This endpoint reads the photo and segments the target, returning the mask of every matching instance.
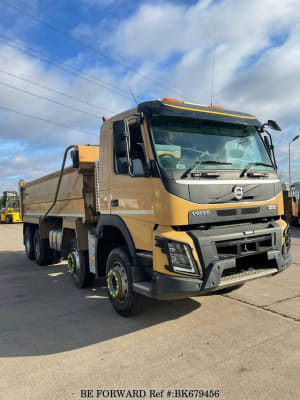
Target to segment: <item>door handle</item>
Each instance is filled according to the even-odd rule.
[[[118,199],[114,199],[112,200],[111,201],[111,207],[118,207],[119,205],[119,200]]]

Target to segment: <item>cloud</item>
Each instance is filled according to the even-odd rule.
[[[47,67],[39,61],[5,46],[0,46],[0,105],[25,113],[38,116],[62,124],[92,132],[97,136],[100,120],[106,109],[110,109],[111,113],[116,112],[124,102],[123,97],[117,95],[92,82],[88,82],[77,77],[69,76],[54,67]],[[18,138],[29,139],[39,133],[41,129],[52,132],[55,138],[62,137],[61,132],[67,133],[65,129],[48,125],[44,122],[34,121],[29,118],[19,117],[14,114],[6,113],[4,118],[2,111],[2,131],[8,130],[11,138]],[[62,92],[89,103],[99,105],[98,110],[87,105],[63,97],[57,94],[1,72],[5,71]],[[60,105],[51,104],[47,101],[1,85],[1,83],[7,84],[32,93],[36,94],[81,110],[82,112],[74,111]],[[86,69],[83,73],[98,77],[113,84],[114,77],[109,72],[100,68]],[[39,139],[43,142],[41,134]],[[35,143],[37,138],[32,138]],[[95,114],[94,118],[90,113]],[[73,135],[78,136],[74,131]],[[126,105],[130,104],[130,99]]]
[[[102,115],[107,115],[106,111],[101,110],[101,106],[112,110],[111,114],[116,113],[124,107],[129,108],[133,100],[124,98],[93,84],[78,78],[69,76],[56,68],[46,66],[38,60],[5,46],[0,46],[0,70],[6,71],[68,94],[92,104],[99,105],[99,109],[83,104],[29,83],[0,72],[0,123],[1,127],[0,136],[1,143],[0,154],[0,192],[7,189],[16,189],[18,180],[22,178],[29,181],[59,168],[63,154],[63,149],[71,144],[99,144],[99,132]],[[1,85],[1,82],[80,109],[87,112],[95,114],[98,118],[75,111]],[[67,129],[55,125],[1,109],[1,107],[7,108],[81,130],[94,134],[88,135],[72,129]],[[83,70],[83,72],[106,80],[113,83],[114,78],[109,71],[97,68]]]
[[[256,0],[251,2],[228,0],[222,2],[200,1],[191,6],[166,2],[159,5],[142,4],[135,14],[122,22],[117,30],[107,37],[105,45],[114,49],[115,54],[120,54],[126,59],[132,59],[136,64],[139,60],[154,59],[162,66],[159,78],[169,86],[178,88],[185,94],[185,98],[208,105],[211,95],[212,43],[213,32],[215,28],[214,103],[229,108],[254,113],[263,121],[270,119],[276,119],[283,128],[282,134],[289,140],[300,120],[300,53],[300,2],[293,0],[281,1],[267,0],[263,2]],[[288,155],[281,147],[279,152],[280,168],[286,172]],[[281,141],[275,133],[274,138],[276,144],[280,145]],[[167,69],[165,65],[176,56],[176,63],[170,62]]]

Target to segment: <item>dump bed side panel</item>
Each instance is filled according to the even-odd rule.
[[[72,216],[85,217],[85,207],[83,193],[83,189],[84,175],[78,173],[78,171],[68,167],[64,172],[60,189],[57,201],[49,216]],[[22,210],[24,214],[24,219],[28,216],[43,216],[52,204],[57,186],[59,174],[59,171],[36,181],[34,181],[24,185],[22,191]]]
[[[56,204],[49,214],[49,217],[53,216],[58,217],[78,217],[83,218],[83,221],[89,221],[96,214],[95,203],[94,162],[99,159],[99,146],[78,146],[79,168],[68,167],[64,169],[63,175]],[[21,211],[24,222],[28,219],[28,223],[33,218],[38,218],[42,216],[48,211],[54,200],[59,178],[60,171],[58,171],[26,184],[24,181],[20,181],[21,204]]]

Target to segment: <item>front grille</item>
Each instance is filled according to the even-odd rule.
[[[249,208],[242,208],[241,210],[241,214],[245,215],[246,214],[255,214],[259,212],[260,211],[260,207],[253,207]]]
[[[237,214],[237,210],[235,209],[224,209],[222,210],[217,210],[217,216],[233,216]]]
[[[233,257],[240,257],[251,254],[265,252],[272,248],[272,234],[262,235],[253,237],[236,239],[216,242],[216,246],[217,252],[220,258],[221,259]]]
[[[244,215],[255,214],[259,213],[260,209],[260,207],[245,207],[247,208],[229,209],[224,209],[216,210],[216,212],[217,216],[224,217],[239,215]]]

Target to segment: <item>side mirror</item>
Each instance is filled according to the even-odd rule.
[[[125,120],[119,120],[121,121],[117,121],[113,122],[113,129],[114,147],[117,157],[127,156],[126,155],[127,149],[125,131],[126,133],[126,127]]]
[[[281,131],[281,130],[280,126],[275,122],[277,121],[272,120],[268,120],[269,121],[262,126],[263,129],[264,125],[266,125],[270,127],[270,128],[274,130]]]

